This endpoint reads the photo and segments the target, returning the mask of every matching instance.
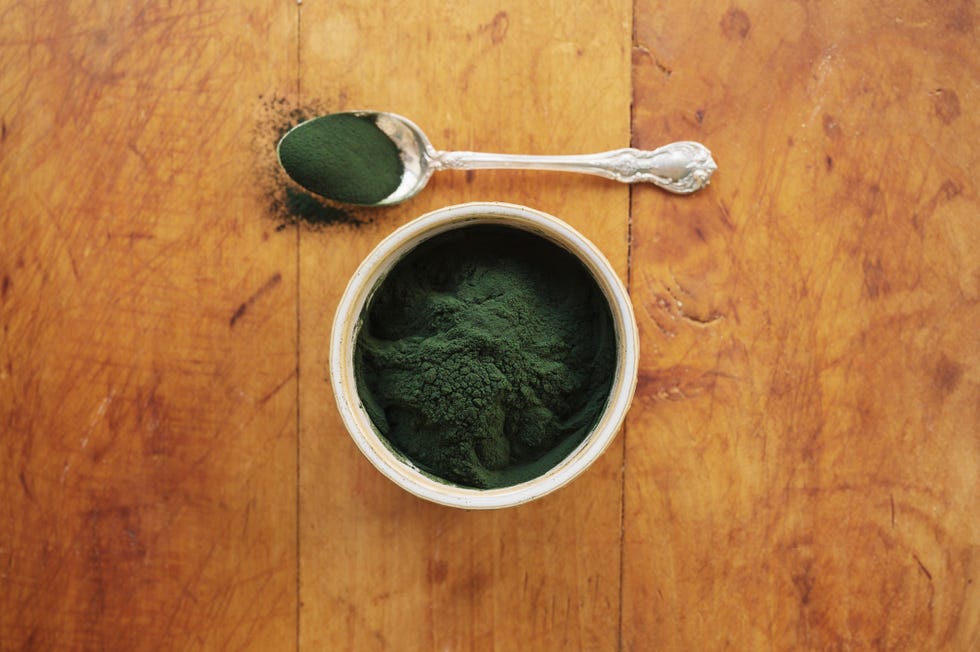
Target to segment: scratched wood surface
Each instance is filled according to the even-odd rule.
[[[974,3],[635,2],[413,3],[411,10],[380,2],[268,0],[242,4],[0,2],[0,575],[0,649],[668,649],[874,649],[971,650],[980,647],[978,493],[980,458],[980,226],[976,183],[978,63]],[[425,503],[398,490],[362,459],[339,423],[326,374],[329,327],[336,303],[355,265],[392,229],[431,209],[474,199],[520,202],[563,217],[599,245],[631,288],[642,333],[641,380],[621,439],[576,483],[539,502],[504,512],[462,512]],[[689,138],[708,143],[722,167],[709,191],[686,199],[589,178],[539,173],[442,173],[412,203],[375,213],[351,212],[363,225],[294,226],[269,200],[274,129],[304,113],[356,108],[386,108],[412,117],[440,148],[542,153],[585,152]]]
[[[265,199],[251,187],[256,97],[285,87],[295,75],[296,10],[285,2],[213,3],[207,11],[194,4],[59,2],[5,3],[0,13],[0,546],[0,649],[66,650],[209,649],[285,649],[279,644],[296,640],[296,317],[296,238],[264,218]]]
[[[631,286],[644,344],[639,394],[627,423],[623,566],[623,649],[977,650],[980,646],[980,510],[978,470],[980,459],[980,208],[977,198],[978,65],[974,2],[866,2],[829,5],[751,1],[689,4],[637,0],[634,60],[634,141],[639,146],[653,145],[666,135],[709,142],[722,168],[709,192],[682,202],[645,189],[633,193]]]

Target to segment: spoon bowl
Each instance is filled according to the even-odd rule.
[[[359,115],[373,118],[377,127],[393,141],[398,149],[404,168],[401,183],[393,193],[375,205],[379,206],[392,205],[408,200],[420,192],[428,183],[429,179],[437,168],[433,167],[432,162],[438,157],[438,153],[421,129],[407,118],[392,113],[380,112],[371,113],[365,112],[354,112]]]
[[[394,143],[403,167],[402,177],[396,189],[379,201],[361,205],[386,206],[401,203],[415,196],[425,187],[433,173],[440,170],[511,169],[562,171],[595,175],[625,183],[647,182],[677,194],[690,194],[708,185],[717,165],[705,145],[691,141],[678,141],[653,150],[626,148],[594,154],[554,156],[497,154],[462,151],[452,152],[436,150],[420,128],[407,118],[388,112],[353,111],[347,113],[372,123]],[[295,179],[292,171],[282,162],[281,151],[283,143],[311,128],[316,118],[297,125],[284,135],[276,147],[280,164],[289,175]]]

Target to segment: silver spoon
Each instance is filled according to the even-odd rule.
[[[372,121],[396,144],[405,169],[400,184],[388,197],[372,205],[381,206],[397,204],[413,197],[423,189],[434,172],[442,170],[493,169],[519,169],[575,172],[595,175],[625,183],[649,182],[676,194],[690,194],[706,186],[717,167],[708,149],[700,143],[689,141],[674,142],[651,151],[627,148],[594,154],[550,156],[544,155],[510,155],[462,151],[452,152],[437,151],[419,127],[405,117],[387,112],[354,111],[350,113]],[[307,123],[301,123],[292,129],[297,129]]]

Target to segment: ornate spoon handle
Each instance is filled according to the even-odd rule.
[[[429,165],[433,170],[496,169],[528,169],[575,172],[596,175],[625,183],[649,182],[677,194],[689,194],[707,186],[717,166],[708,149],[699,143],[691,141],[678,141],[651,151],[628,148],[586,155],[545,156],[495,154],[471,152],[435,152]]]

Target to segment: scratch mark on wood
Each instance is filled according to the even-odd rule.
[[[655,57],[649,48],[645,45],[641,43],[635,43],[633,47],[633,54],[634,62],[641,57],[645,57],[654,63],[655,66],[663,76],[665,80],[670,78],[672,74],[672,69],[662,62],[659,58]]]
[[[251,512],[255,502],[255,498],[251,498],[247,504],[244,516],[241,535],[243,540],[246,540],[250,518]]]
[[[679,294],[680,292],[688,296],[693,296],[681,286],[672,270],[668,270],[674,284],[678,288],[676,293],[668,283],[661,283],[671,300],[668,300],[658,295],[656,303],[659,308],[673,319],[677,317],[701,326],[705,326],[725,318],[723,313],[713,310],[703,315],[684,310],[684,302]]]
[[[803,570],[800,574],[795,574],[792,579],[795,586],[798,592],[801,605],[805,607],[809,604],[814,584],[814,578],[812,574],[812,562],[806,561],[803,565]]]
[[[490,36],[493,44],[498,44],[503,41],[507,33],[509,25],[509,18],[506,11],[498,11],[489,23],[480,27],[478,31],[483,32],[489,31]]]
[[[27,482],[25,473],[23,469],[19,472],[19,479],[26,496],[33,502],[35,501],[33,493],[30,488]]]
[[[918,556],[915,554],[913,554],[913,558],[917,563],[920,569],[931,583],[933,580],[931,573],[929,571]]]
[[[935,90],[933,94],[934,110],[936,114],[944,124],[949,125],[961,115],[961,106],[960,101],[956,92],[950,89],[939,88]]]
[[[683,287],[672,268],[668,267],[668,272],[675,286],[677,287],[678,291],[688,296],[694,296],[687,289]],[[672,291],[671,294],[677,299],[678,297]]]
[[[294,370],[272,389],[257,401],[257,405],[263,405],[267,402],[282,389],[296,376],[296,371]]]
[[[865,259],[863,262],[863,274],[864,278],[863,291],[863,295],[871,299],[876,299],[890,291],[890,285],[882,263],[880,259],[872,260]]]
[[[681,365],[655,370],[640,369],[637,388],[637,397],[658,400],[677,401],[690,398],[714,389],[718,377],[727,377],[719,372],[711,371],[703,371]]]
[[[725,201],[719,199],[718,205],[720,209],[719,217],[722,223],[731,231],[735,231],[735,223],[733,222],[731,212],[729,207]]]
[[[147,158],[144,153],[139,150],[135,145],[133,141],[129,141],[127,144],[127,148],[139,159],[144,169],[150,169],[150,164]]]
[[[260,288],[247,299],[239,305],[232,315],[229,321],[229,327],[233,328],[238,320],[242,318],[249,308],[263,295],[278,285],[281,281],[281,274],[277,272]]]
[[[937,191],[936,198],[941,200],[948,201],[962,194],[962,185],[952,179],[946,179],[941,185],[939,191]]]
[[[713,312],[705,316],[693,314],[680,310],[680,315],[682,318],[693,323],[704,326],[720,320],[724,319],[724,314]]]
[[[154,235],[150,233],[140,232],[136,231],[132,231],[127,234],[129,241],[131,247],[135,241],[140,240],[154,240]]]
[[[668,329],[655,317],[654,317],[644,305],[644,309],[650,317],[653,322],[657,327],[660,332],[666,337],[670,338],[676,336],[676,332]]]

